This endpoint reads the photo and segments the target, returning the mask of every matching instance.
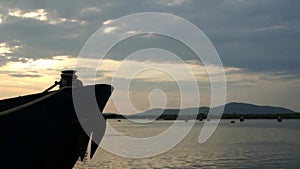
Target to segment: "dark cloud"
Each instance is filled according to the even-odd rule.
[[[137,1],[133,0],[121,1],[98,0],[80,1],[21,1],[14,0],[0,2],[0,12],[5,20],[0,25],[0,32],[1,41],[7,41],[20,40],[23,48],[15,52],[13,57],[20,57],[39,58],[57,55],[70,55],[77,56],[81,48],[85,42],[101,25],[101,23],[109,19],[113,19],[137,12],[164,12],[174,14],[184,18],[190,21],[206,33],[215,46],[224,65],[230,67],[238,67],[255,72],[274,71],[283,72],[300,76],[300,58],[297,56],[300,51],[298,39],[300,38],[300,15],[299,11],[300,1],[294,0],[264,0],[266,1],[254,0],[250,1],[244,0],[210,1],[194,0],[184,1],[180,3],[170,0],[146,1]],[[28,18],[24,19],[6,16],[9,8],[19,8],[25,11],[37,9],[45,9],[51,17],[79,21],[77,22],[63,22],[55,25],[45,22]],[[0,62],[3,65],[6,61],[2,58]],[[182,58],[190,59],[190,54]],[[86,24],[79,24],[82,20]]]
[[[0,56],[0,67],[4,65],[6,65],[7,61],[7,59],[3,57]]]
[[[193,16],[191,21],[201,28],[208,36],[211,39],[219,53],[224,65],[243,68],[253,72],[274,71],[283,71],[287,73],[293,73],[300,72],[299,65],[300,61],[297,55],[300,51],[297,40],[300,36],[299,26],[300,26],[298,19],[300,17],[299,8],[299,1],[244,1],[235,1],[225,1],[218,3],[211,2],[211,6],[215,6],[215,10],[201,10],[202,15]],[[196,2],[200,5],[203,2]]]
[[[106,59],[121,60],[127,59],[126,57],[135,52],[145,49],[151,48],[155,48],[165,50],[170,52],[174,54],[183,60],[199,60],[198,56],[193,52],[190,48],[180,41],[170,37],[162,35],[156,34],[151,34],[150,38],[148,34],[141,34],[143,35],[139,35],[128,38],[118,43],[112,48],[110,50],[105,56],[104,58]],[[138,55],[134,60],[145,61],[159,61],[159,62],[163,61],[167,62],[172,60],[166,60],[166,58],[162,56],[160,52],[149,51],[147,56],[142,55]]]

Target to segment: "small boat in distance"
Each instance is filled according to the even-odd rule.
[[[242,115],[240,118],[240,122],[244,122],[244,117]]]
[[[277,122],[282,122],[282,118],[283,117],[279,116],[278,115]]]
[[[79,157],[83,159],[86,154],[88,145],[90,139],[91,133],[86,133],[80,124],[74,107],[72,95],[74,91],[82,94],[93,91],[97,102],[97,108],[102,112],[113,90],[112,86],[105,84],[100,84],[83,86],[81,81],[77,79],[76,71],[70,70],[62,71],[61,80],[43,92],[29,95],[0,100],[0,169],[57,169],[72,169]],[[93,136],[99,134],[98,138],[102,139],[106,126],[106,122],[102,114],[97,114],[97,118],[90,116],[96,112],[90,112],[88,107],[82,109],[87,111],[85,115],[86,119],[84,119],[86,123],[92,122],[98,126],[93,132]],[[93,156],[97,148],[98,143],[91,141],[91,150],[90,155]],[[59,84],[60,89],[55,91],[49,91]],[[102,131],[99,133],[94,131]]]

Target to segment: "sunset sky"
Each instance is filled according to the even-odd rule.
[[[60,1],[11,0],[0,2],[0,99],[33,93],[40,92],[52,85],[55,80],[59,80],[61,70],[74,68],[80,51],[90,36],[100,28],[114,20],[127,15],[139,12],[161,12],[173,14],[190,21],[205,33],[217,50],[224,67],[227,81],[227,102],[245,102],[263,105],[282,106],[300,112],[300,46],[300,0],[235,0],[213,1],[189,0],[158,0],[154,1],[146,0],[140,1],[128,0],[105,1],[101,0],[74,1],[68,0]],[[132,83],[130,95],[134,105],[140,112],[149,108],[148,93],[157,88],[165,91],[168,102],[167,107],[174,108],[178,107],[179,96],[174,79],[166,73],[153,69],[138,74]],[[195,75],[201,94],[201,105],[210,106],[210,87],[206,71],[199,60],[185,53],[181,59],[185,61],[187,66]],[[121,46],[118,53],[104,60],[99,68],[100,72],[96,79],[96,83],[109,83],[114,71],[122,61],[119,55],[126,53],[127,49]],[[184,81],[184,75],[180,75],[180,64],[161,61],[158,57],[144,56],[147,58],[134,60],[126,60],[127,67],[135,67],[143,64],[157,66],[173,67],[180,80]],[[139,42],[129,42],[133,46],[150,44],[156,41],[163,44],[163,40],[153,34],[151,41],[146,34]],[[111,102],[105,110],[111,112],[115,111]],[[119,79],[126,78],[126,71],[118,75]],[[115,28],[106,29],[106,33],[113,32]],[[86,58],[86,64],[95,60]],[[185,100],[186,107],[194,105],[189,105],[189,101]]]

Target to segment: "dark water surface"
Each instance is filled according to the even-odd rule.
[[[204,122],[197,122],[185,139],[175,147],[167,152],[151,158],[137,159],[122,157],[112,154],[100,148],[92,160],[87,160],[83,162],[78,162],[73,169],[120,168],[176,168],[180,169],[184,168],[188,169],[193,168],[280,168],[300,168],[300,120],[283,120],[282,124],[274,120],[246,120],[242,123],[235,119],[236,123],[232,123],[228,120],[222,120],[216,131],[208,141],[202,144],[198,144],[198,137]],[[117,122],[115,119],[108,122],[122,133],[136,137],[152,136],[164,130],[172,124],[172,121],[158,121],[148,124],[136,124],[125,121]],[[183,125],[189,123],[182,121]]]

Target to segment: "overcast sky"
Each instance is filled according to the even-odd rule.
[[[73,66],[82,47],[91,35],[109,21],[131,14],[139,12],[161,12],[173,14],[188,20],[202,30],[212,42],[218,52],[224,67],[228,84],[227,101],[246,102],[262,105],[270,105],[287,107],[300,112],[300,59],[299,55],[300,51],[300,1],[296,0],[233,0],[215,1],[187,0],[158,0],[154,1],[118,0],[112,1],[94,0],[80,1],[68,0],[60,1],[11,0],[0,2],[0,75],[2,82],[0,86],[0,98],[11,97],[40,91],[52,84],[54,80],[59,79],[59,69],[69,68]],[[142,78],[135,80],[135,87],[133,96],[134,104],[141,111],[150,107],[146,95],[148,89],[158,87],[168,89],[172,85],[169,80],[159,81],[152,81],[151,86],[142,91],[143,86],[149,83],[149,79],[166,76],[153,71],[144,74]],[[203,65],[186,54],[184,60],[188,61],[188,65],[194,72],[198,72],[197,81],[200,86],[203,101],[200,105],[209,105],[209,84],[201,74]],[[109,66],[103,66],[102,80],[111,76],[110,69],[113,65],[118,65],[122,52],[128,50],[120,45],[119,53],[115,53],[108,61]],[[169,102],[167,107],[176,107],[178,104],[176,99]],[[130,46],[136,46],[150,42],[132,41]],[[178,95],[169,90],[170,99]],[[161,60],[152,59],[151,63],[160,64]],[[139,60],[127,64],[142,64]],[[157,42],[164,44],[162,39],[156,38]],[[106,111],[113,111],[113,108],[109,109]]]

